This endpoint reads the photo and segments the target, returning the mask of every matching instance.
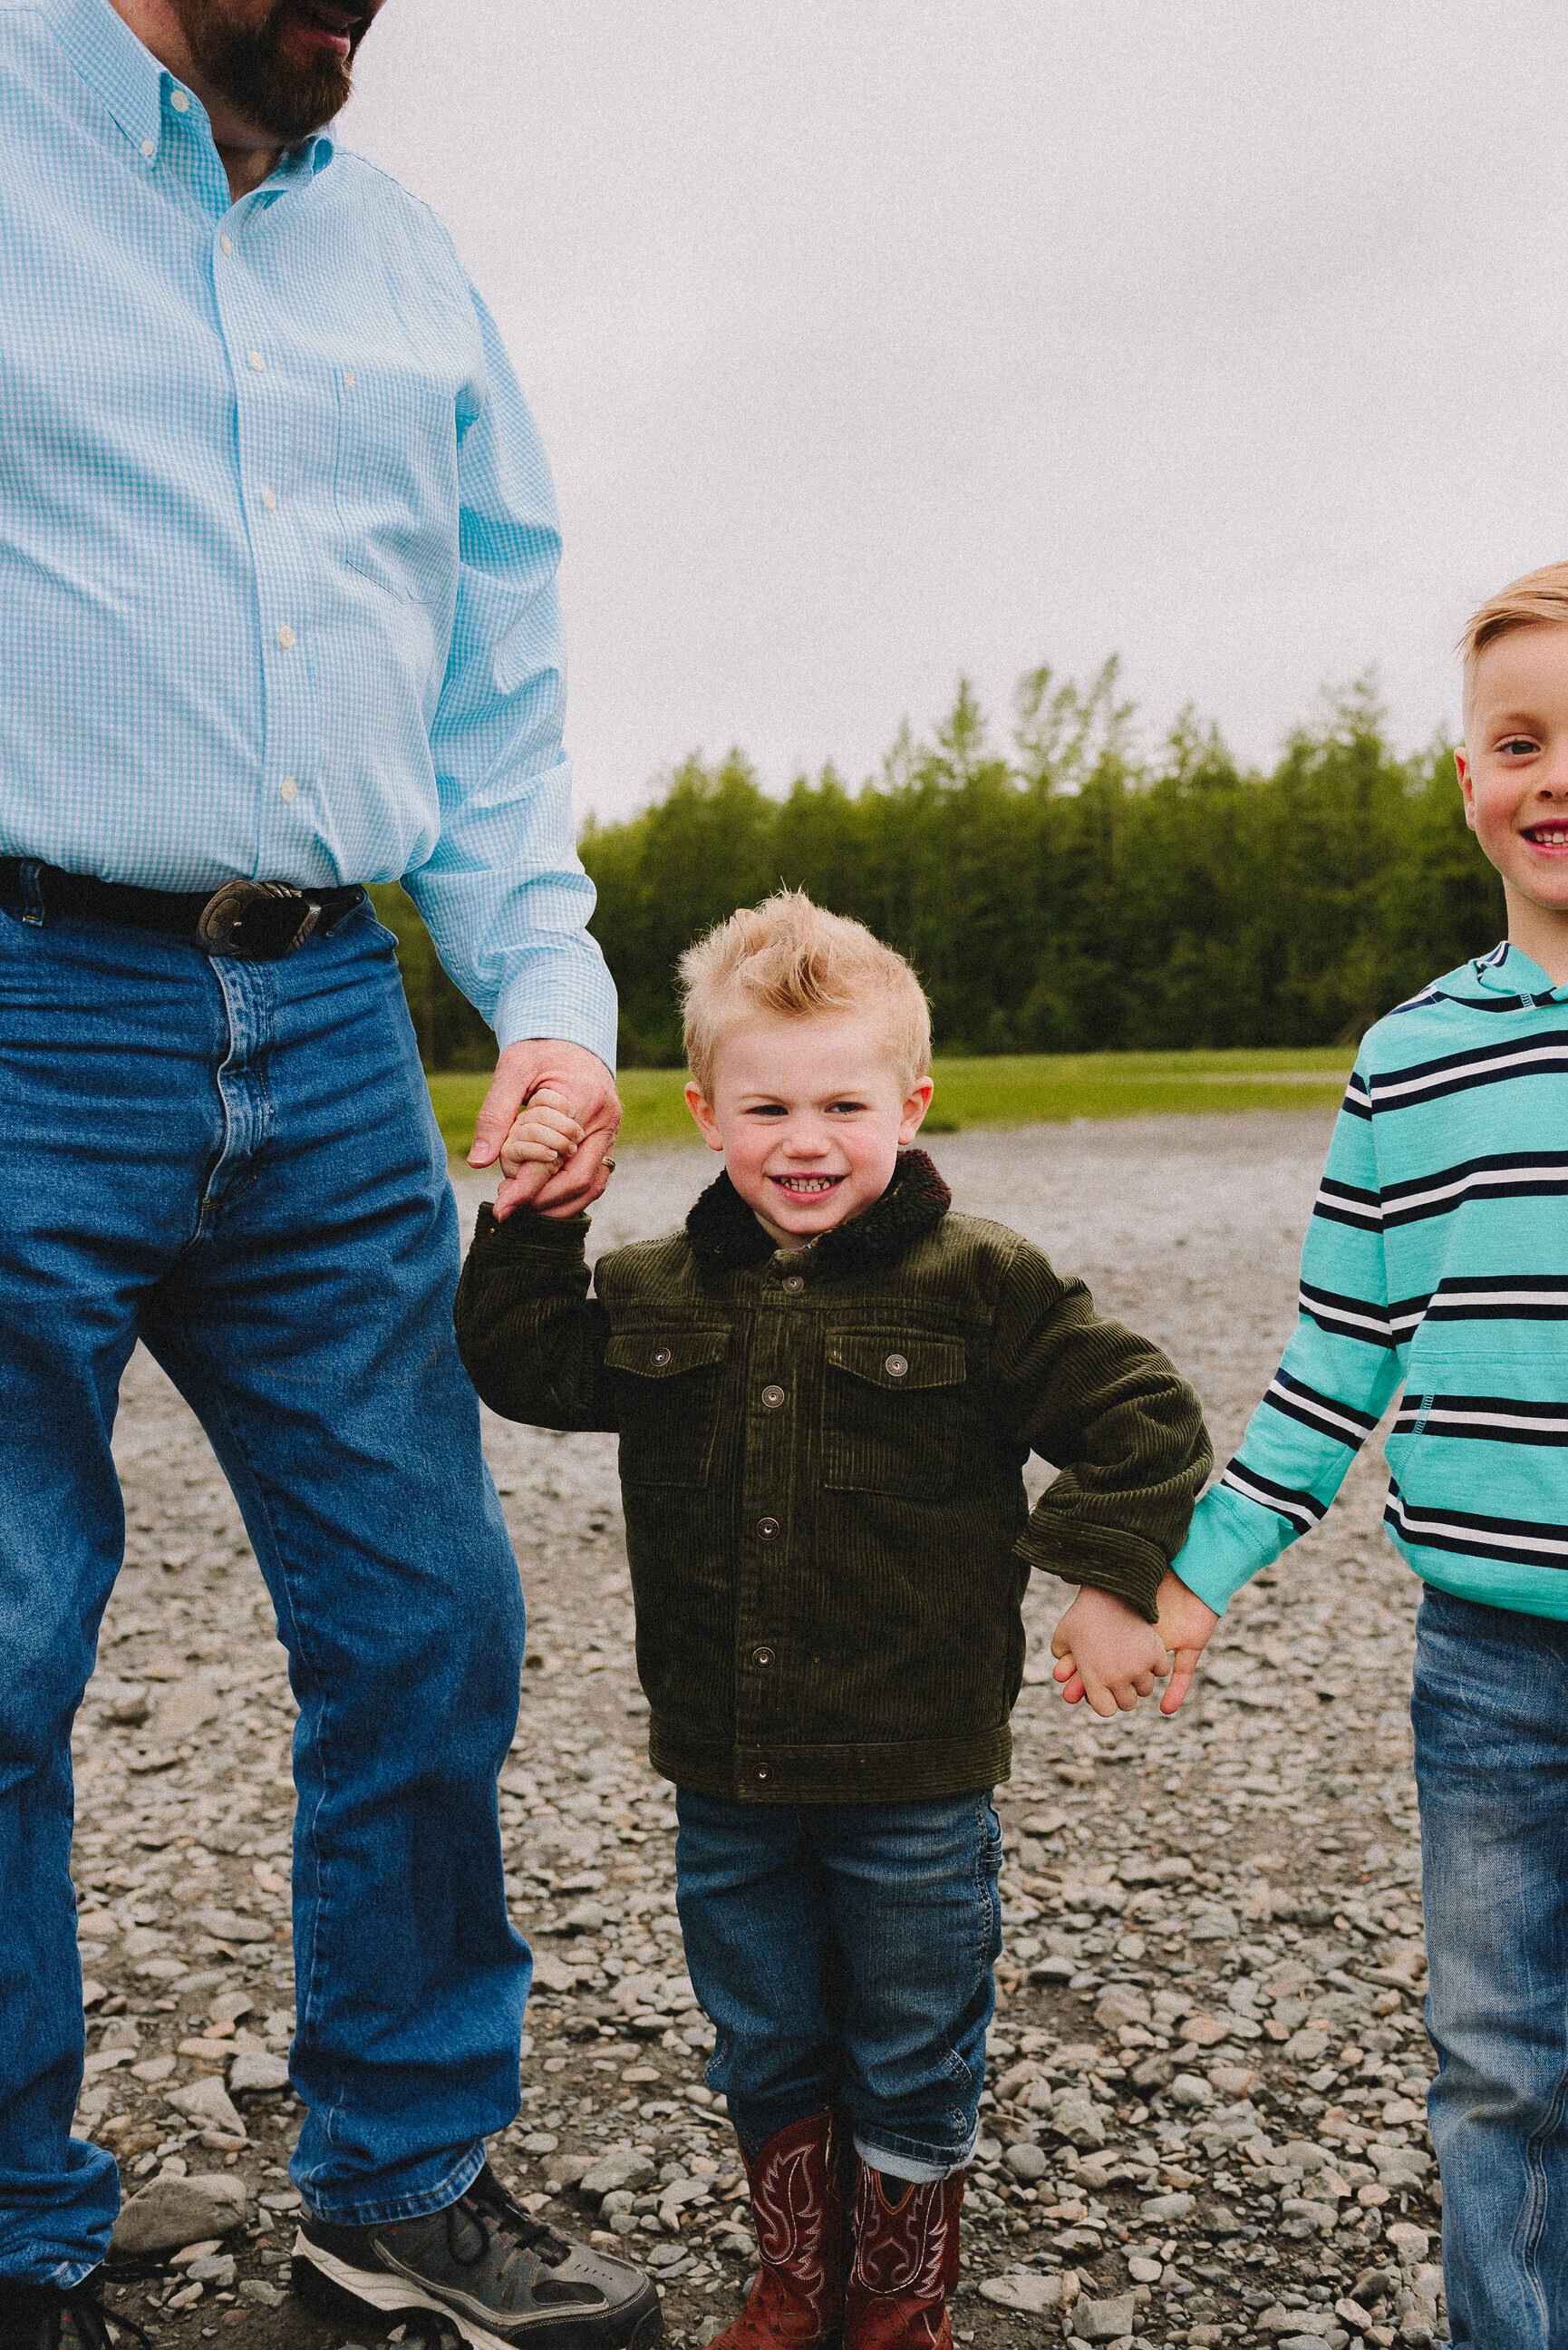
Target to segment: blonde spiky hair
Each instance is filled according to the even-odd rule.
[[[687,1058],[693,1080],[710,1099],[715,1055],[725,1029],[758,1013],[803,1018],[834,1013],[870,1012],[883,1023],[889,1057],[903,1084],[909,1087],[928,1072],[930,1054],[929,1008],[915,973],[906,960],[857,921],[826,912],[798,890],[782,889],[756,907],[738,910],[685,951],[679,962]]]
[[[1568,563],[1555,563],[1532,571],[1486,599],[1469,620],[1456,646],[1463,660],[1463,699],[1467,720],[1472,699],[1479,660],[1487,648],[1510,632],[1534,625],[1568,625]]]

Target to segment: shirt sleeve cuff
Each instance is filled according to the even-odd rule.
[[[615,991],[607,971],[585,963],[579,974],[582,983],[569,993],[556,986],[541,989],[536,972],[523,972],[502,990],[492,1019],[500,1050],[526,1038],[555,1038],[578,1045],[597,1056],[613,1076],[616,1068],[617,1008]]]
[[[1208,1606],[1222,1616],[1236,1593],[1256,1574],[1277,1558],[1290,1539],[1289,1529],[1272,1513],[1245,1501],[1217,1483],[1201,1498],[1195,1511],[1186,1544],[1172,1563],[1174,1573]]]

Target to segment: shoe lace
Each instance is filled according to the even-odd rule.
[[[464,2196],[447,2210],[446,2220],[448,2248],[455,2262],[472,2266],[489,2251],[498,2256],[499,2275],[509,2279],[529,2251],[549,2268],[558,2267],[571,2255],[571,2243],[545,2223],[535,2220],[509,2197],[487,2164]],[[477,2245],[462,2225],[464,2217],[480,2230]]]

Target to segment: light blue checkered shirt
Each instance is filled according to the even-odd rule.
[[[594,898],[572,843],[553,484],[535,431],[493,326],[430,210],[324,132],[290,154],[263,187],[234,204],[202,106],[148,53],[105,0],[0,0],[0,852],[171,891],[209,889],[235,875],[317,886],[405,877],[450,972],[506,1042],[524,1035],[568,1036],[613,1059],[615,993],[586,923]]]

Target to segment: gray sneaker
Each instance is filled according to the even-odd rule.
[[[514,2350],[537,2344],[541,2350],[655,2350],[664,2328],[654,2284],[628,2265],[599,2255],[544,2226],[511,2199],[486,2165],[462,2198],[425,2217],[368,2227],[343,2227],[307,2218],[296,2236],[292,2261],[293,2292],[317,2314],[351,2322],[371,2313],[389,2325],[424,2314],[437,2314],[474,2350]]]

